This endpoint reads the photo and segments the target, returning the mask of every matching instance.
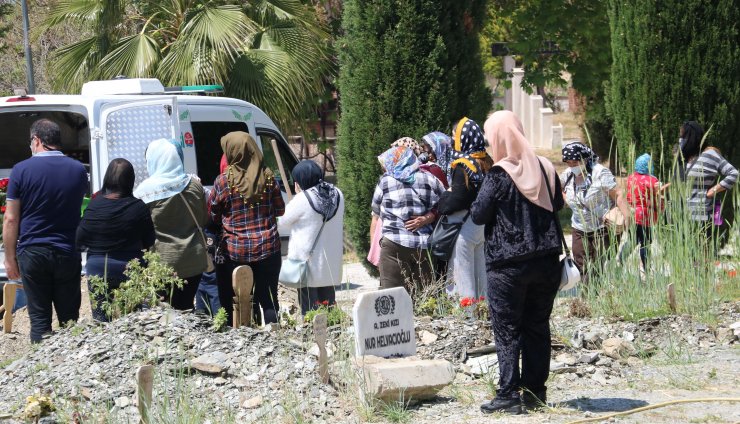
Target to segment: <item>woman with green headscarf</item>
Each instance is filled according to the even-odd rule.
[[[226,170],[215,179],[208,201],[212,221],[222,228],[221,249],[227,262],[217,267],[220,300],[229,317],[227,322],[231,323],[233,311],[232,300],[234,294],[231,282],[231,272],[236,266],[247,265],[251,267],[254,281],[253,310],[258,311],[257,305],[262,307],[265,324],[277,322],[279,309],[277,288],[281,264],[281,246],[277,228],[277,217],[284,215],[285,206],[278,183],[272,171],[265,166],[262,153],[255,141],[247,132],[230,132],[220,139],[228,164]]]

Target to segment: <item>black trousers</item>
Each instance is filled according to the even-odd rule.
[[[278,321],[279,304],[278,299],[278,281],[282,259],[280,251],[260,261],[248,263],[236,263],[226,258],[224,263],[216,265],[216,269],[219,288],[219,297],[222,307],[226,310],[228,317],[228,325],[232,324],[234,291],[232,285],[232,273],[236,266],[247,265],[251,267],[254,281],[252,302],[253,304],[254,322],[260,322],[258,305],[262,307],[264,318],[264,324],[273,323]]]
[[[640,247],[639,251],[642,264],[647,273],[647,259],[649,247],[652,241],[652,232],[651,227],[648,226],[636,225],[636,238],[638,243]]]
[[[18,262],[25,292],[28,300],[28,311],[31,325],[30,336],[31,342],[36,343],[40,342],[43,335],[52,331],[52,306],[56,313],[60,326],[70,321],[76,322],[79,317],[79,311],[81,303],[81,258],[79,253],[66,253],[50,247],[42,246],[29,246],[19,253]]]
[[[298,289],[298,296],[302,314],[305,315],[308,311],[317,309],[321,306],[330,306],[335,304],[335,286],[326,286],[324,287],[310,287]]]
[[[202,274],[196,274],[198,275],[182,278],[185,282],[184,286],[181,289],[175,288],[172,291],[170,300],[170,293],[166,294],[165,299],[168,300],[172,307],[178,310],[189,311],[194,309],[195,296],[198,289]]]
[[[516,263],[512,263],[495,267],[487,266],[489,307],[497,352],[500,376],[497,398],[507,399],[518,398],[520,388],[536,393],[544,393],[546,389],[545,385],[549,372],[551,346],[549,320],[559,285],[561,272],[558,255],[551,255]],[[521,373],[519,366],[520,354],[522,361]]]

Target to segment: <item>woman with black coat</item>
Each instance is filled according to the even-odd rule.
[[[500,371],[499,387],[495,399],[480,406],[483,413],[502,412],[517,414],[522,412],[522,401],[526,407],[536,407],[546,401],[546,381],[548,377],[551,351],[549,320],[559,285],[561,269],[559,259],[562,249],[555,221],[555,212],[563,207],[560,185],[553,166],[546,158],[538,158],[525,137],[520,120],[511,111],[499,111],[490,116],[484,126],[490,155],[494,161],[494,165],[483,181],[476,200],[471,207],[471,217],[474,224],[485,225],[488,299]],[[520,373],[519,363],[520,354],[522,364]]]

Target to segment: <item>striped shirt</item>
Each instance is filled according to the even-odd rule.
[[[435,208],[441,195],[445,190],[442,184],[435,176],[430,173],[420,171],[415,174],[415,182],[411,184],[405,184],[387,175],[383,176],[376,187],[371,206],[373,214],[380,217],[383,223],[382,234],[384,238],[408,248],[420,249],[427,249],[428,238],[434,228],[431,224],[423,227],[414,232],[406,231],[405,222],[413,216],[421,216]]]
[[[732,188],[736,183],[738,178],[738,171],[716,150],[712,148],[708,148],[696,158],[687,164],[687,178],[692,184],[691,190],[687,201],[692,220],[703,221],[709,221],[713,214],[714,204],[714,199],[707,197],[707,191],[715,185],[721,175],[723,178],[719,181],[719,185],[728,190]]]

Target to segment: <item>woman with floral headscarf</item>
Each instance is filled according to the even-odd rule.
[[[442,132],[436,131],[422,137],[423,144],[421,145],[422,152],[419,157],[422,164],[421,169],[436,176],[447,190],[449,187],[449,178],[448,180],[450,156],[451,138]]]
[[[434,156],[430,151],[426,138],[423,145],[410,137],[403,137],[391,144],[391,147],[397,147],[401,146],[406,147],[412,150],[419,160],[420,165],[419,170],[430,173],[436,177],[444,186],[446,190],[448,187],[447,173],[430,158]]]
[[[156,240],[154,248],[164,262],[173,268],[179,278],[186,280],[183,289],[174,289],[170,301],[173,308],[183,310],[193,310],[195,296],[202,274],[208,267],[206,248],[198,229],[203,227],[207,222],[207,215],[204,189],[198,180],[186,174],[184,168],[182,149],[179,143],[164,139],[159,139],[150,143],[145,154],[149,177],[140,184],[133,194],[149,206],[156,233]]]
[[[485,226],[488,300],[498,359],[500,379],[495,398],[480,407],[483,413],[503,412],[517,415],[522,412],[522,403],[528,408],[537,408],[546,402],[546,383],[549,373],[551,346],[549,320],[559,285],[561,269],[559,259],[562,249],[554,213],[564,206],[554,166],[546,159],[537,156],[525,137],[520,120],[511,111],[500,111],[490,115],[485,124],[485,132],[494,165],[481,184],[478,195],[471,208],[471,218],[474,223]]]
[[[569,167],[560,176],[566,202],[572,211],[571,225],[573,229],[572,236],[572,251],[574,259],[581,273],[584,285],[588,282],[590,264],[601,266],[606,259],[606,254],[615,247],[618,240],[610,235],[604,221],[606,214],[616,203],[627,224],[632,214],[612,172],[598,162],[598,156],[587,146],[579,142],[573,142],[562,147],[562,159]]]
[[[231,284],[230,269],[240,265],[248,265],[252,268],[254,282],[253,311],[263,310],[264,324],[278,322],[278,278],[282,262],[280,240],[277,229],[277,217],[284,215],[285,207],[278,183],[270,169],[264,165],[262,152],[252,137],[247,132],[236,131],[227,134],[221,138],[221,146],[226,156],[228,165],[225,171],[216,178],[208,200],[211,220],[222,228],[221,248],[225,250],[225,265],[217,268],[221,306],[227,310],[228,323],[232,322],[234,292]],[[254,318],[259,322],[259,315]]]
[[[485,173],[492,167],[492,160],[486,152],[484,135],[476,122],[465,117],[456,124],[453,136],[454,140],[450,154],[451,159],[450,172],[451,188],[440,196],[439,213],[447,215],[451,221],[464,221],[448,265],[447,276],[449,293],[463,298],[470,297],[477,299],[486,294],[486,276],[484,246],[484,227],[473,223],[468,217],[471,206],[476,197]]]
[[[426,250],[428,246],[428,238],[433,229],[431,223],[436,219],[435,208],[444,188],[437,178],[427,172],[418,172],[420,165],[417,157],[412,150],[404,146],[389,148],[377,158],[385,170],[375,190],[372,201],[372,212],[371,235],[378,222],[378,218],[382,218],[382,234],[379,266],[381,288],[401,287],[408,286],[407,282],[413,285],[423,284],[432,278],[432,270]]]

